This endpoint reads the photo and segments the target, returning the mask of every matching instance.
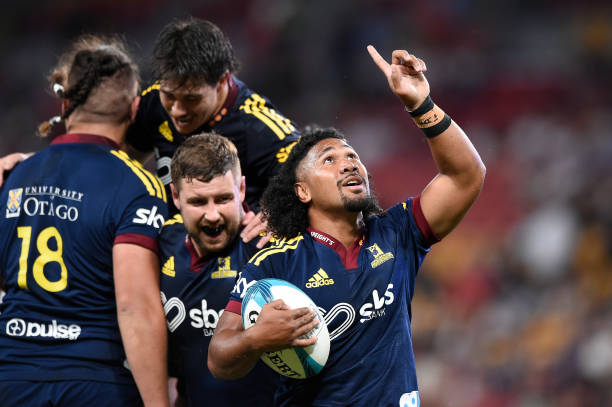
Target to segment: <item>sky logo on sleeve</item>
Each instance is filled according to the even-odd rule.
[[[9,190],[6,211],[6,218],[18,217],[20,215],[21,205],[23,194],[23,188]]]

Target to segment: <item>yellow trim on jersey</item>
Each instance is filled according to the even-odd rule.
[[[160,90],[160,84],[159,82],[155,82],[155,83],[147,88],[141,92],[141,96],[144,96],[154,90]]]
[[[154,188],[149,177],[145,174],[149,172],[142,167],[140,168],[136,165],[137,161],[132,160],[125,152],[118,150],[112,150],[109,152],[124,162],[134,173],[142,182],[151,196],[156,196],[159,198],[164,199],[165,195],[165,191],[162,187],[163,194],[159,191],[158,187]]]
[[[408,210],[406,202],[402,202],[403,209],[406,211],[408,211]]]
[[[286,252],[288,250],[295,250],[297,247],[300,241],[304,239],[303,235],[300,235],[294,238],[285,241],[284,239],[282,240],[276,245],[267,249],[265,249],[255,254],[249,262],[254,264],[255,266],[259,266],[262,261],[267,257],[273,254]]]
[[[160,197],[165,202],[167,202],[166,190],[161,180],[156,176],[150,172],[145,169],[139,161],[135,160],[130,160],[150,179],[154,186],[158,197]],[[124,153],[127,158],[130,157],[125,153]]]
[[[179,214],[175,214],[172,218],[168,219],[163,225],[163,226],[167,226],[178,223],[183,223],[183,219],[181,215]]]
[[[279,114],[279,113],[265,105],[265,100],[257,94],[253,93],[250,97],[246,99],[240,107],[245,113],[253,115],[269,127],[277,136],[282,141],[286,136],[295,130],[295,127],[291,124],[290,120]]]

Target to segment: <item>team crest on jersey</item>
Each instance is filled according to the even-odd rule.
[[[314,288],[332,285],[334,284],[334,280],[328,276],[328,275],[321,267],[307,282],[305,285],[306,288]]]
[[[376,243],[366,248],[373,254],[374,259],[371,263],[371,268],[375,268],[387,261],[394,258],[393,254],[390,252],[384,253]]]
[[[165,263],[162,268],[162,273],[167,275],[171,277],[175,277],[176,273],[175,272],[175,263],[174,256],[171,256]]]
[[[226,278],[231,278],[236,277],[237,271],[231,269],[231,256],[225,257],[219,257],[218,262],[219,266],[217,271],[215,271],[211,274],[211,278],[215,279]]]
[[[6,212],[6,218],[18,217],[20,215],[22,198],[23,196],[23,188],[9,190],[8,197]]]

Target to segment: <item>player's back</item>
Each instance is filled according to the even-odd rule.
[[[0,205],[4,206],[0,218],[0,270],[5,283],[5,296],[0,317],[0,359],[4,362],[0,367],[0,378],[8,375],[17,380],[77,379],[85,380],[89,378],[111,382],[131,382],[129,372],[122,366],[125,358],[117,322],[112,265],[113,243],[141,239],[144,245],[154,244],[156,232],[163,222],[165,214],[163,188],[158,180],[141,168],[107,138],[90,135],[65,135],[57,138],[52,145],[19,165],[9,177],[0,194]],[[148,231],[142,226],[151,226]]]

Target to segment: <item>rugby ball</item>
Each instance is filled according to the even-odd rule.
[[[263,306],[267,303],[281,298],[290,309],[307,307],[316,312],[319,325],[301,338],[317,337],[317,342],[307,347],[288,348],[273,352],[264,352],[261,357],[262,361],[274,370],[282,375],[296,379],[304,379],[315,375],[322,370],[328,359],[330,347],[330,342],[328,330],[320,311],[312,300],[300,289],[287,281],[271,278],[266,278],[258,281],[247,290],[243,298],[241,310],[242,322],[246,330],[255,324]]]

